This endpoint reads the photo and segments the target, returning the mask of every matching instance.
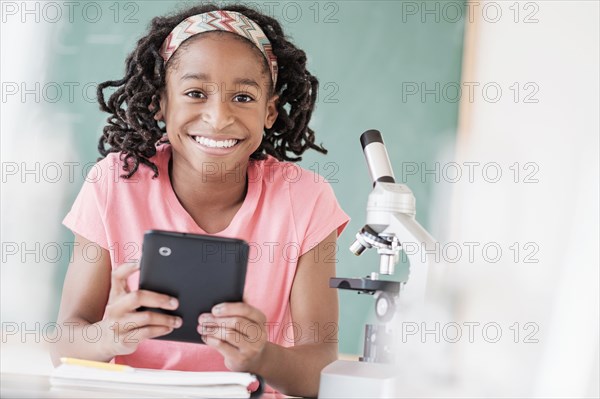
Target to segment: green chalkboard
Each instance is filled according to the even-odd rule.
[[[339,240],[337,272],[339,276],[363,276],[378,269],[377,254],[368,252],[357,258],[346,249],[364,223],[366,200],[372,186],[358,139],[363,131],[374,127],[382,132],[398,179],[410,186],[417,198],[417,218],[427,229],[433,226],[428,214],[434,179],[423,179],[420,173],[407,174],[405,166],[427,164],[429,168],[444,147],[455,140],[459,100],[445,89],[458,86],[460,80],[465,10],[462,2],[345,1],[267,1],[248,3],[279,19],[294,42],[309,55],[309,68],[320,81],[320,94],[312,122],[318,141],[329,150],[329,154],[307,153],[300,165],[329,178],[343,209],[353,218]],[[125,57],[145,30],[151,18],[192,2],[154,1],[101,1],[71,21],[61,24],[56,36],[49,72],[52,81],[75,82],[76,95],[72,101],[66,97],[53,106],[69,115],[75,135],[74,144],[82,160],[93,161],[97,156],[96,144],[107,115],[100,112],[95,101],[95,83],[122,77]],[[372,319],[373,299],[350,292],[340,292],[340,352],[357,354],[361,352],[364,323]],[[66,262],[56,279],[56,287],[62,286]],[[81,179],[72,185],[72,200],[82,183]],[[64,236],[67,240],[70,234],[65,228]],[[403,273],[400,266],[396,279]],[[71,205],[65,202],[64,211]]]

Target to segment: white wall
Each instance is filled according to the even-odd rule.
[[[453,185],[452,216],[447,240],[459,242],[498,243],[504,252],[497,263],[488,262],[480,255],[478,261],[449,266],[458,296],[457,316],[460,321],[495,322],[502,326],[503,338],[492,344],[481,338],[461,346],[456,358],[464,391],[487,396],[598,397],[599,315],[599,160],[599,41],[598,2],[539,1],[535,2],[496,2],[502,8],[502,17],[497,23],[491,8],[487,19],[478,14],[472,71],[462,80],[484,84],[492,82],[504,91],[497,102],[490,101],[494,94],[491,88],[487,100],[476,92],[473,103],[463,103],[465,113],[456,162],[497,162],[501,167],[502,177],[498,183],[490,183],[476,173],[474,182]],[[520,101],[514,99],[514,82],[520,82]],[[533,336],[538,342],[524,343],[525,335],[539,329]],[[515,183],[514,162],[519,162],[520,175]],[[534,88],[540,89],[528,99],[538,102],[525,103],[524,95],[533,93]],[[520,335],[515,343],[514,325],[519,322]],[[520,260],[515,262],[516,247],[510,247],[519,242]],[[524,15],[531,15],[537,22],[523,23]],[[519,22],[515,22],[515,3],[520,10]],[[524,182],[530,172],[538,182]],[[525,262],[523,255],[532,254],[529,260],[537,263]],[[488,169],[490,181],[495,175]]]
[[[64,243],[57,243],[62,215],[55,210],[62,209],[69,193],[67,178],[53,183],[54,175],[43,176],[44,165],[74,160],[70,142],[71,130],[63,115],[44,102],[42,88],[48,82],[47,69],[52,50],[56,50],[56,37],[60,26],[43,22],[22,24],[17,16],[2,21],[1,66],[2,96],[1,109],[1,151],[2,161],[1,220],[2,253],[0,302],[1,306],[2,338],[1,371],[9,372],[48,373],[51,367],[49,356],[46,352],[44,334],[53,334],[54,311],[56,295],[55,280],[60,263],[52,261],[56,254],[49,249],[58,246],[65,250],[62,257],[68,256]],[[23,97],[24,89],[31,92]],[[49,252],[44,255],[44,246]],[[16,85],[18,92],[13,94]]]
[[[398,327],[401,397],[599,397],[599,388],[599,241],[599,2],[552,1],[518,2],[470,2],[472,22],[467,24],[458,144],[455,153],[440,154],[440,181],[437,185],[432,233],[440,242],[440,259],[430,271],[430,295],[433,305],[424,309],[401,309]],[[472,98],[467,87],[473,87]]]

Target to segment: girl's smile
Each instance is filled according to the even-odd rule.
[[[240,139],[230,138],[219,136],[212,138],[201,135],[193,135],[189,137],[205,152],[205,153],[216,156],[228,154],[235,150],[236,145],[241,141]]]

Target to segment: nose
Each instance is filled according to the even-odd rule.
[[[222,130],[230,125],[234,123],[234,115],[230,105],[227,101],[222,100],[219,96],[214,96],[206,102],[202,108],[202,112],[201,117],[202,121],[211,126],[216,131]]]

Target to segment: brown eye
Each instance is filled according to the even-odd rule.
[[[245,103],[254,101],[254,99],[248,95],[244,94],[238,94],[240,95],[236,95],[234,98],[236,102],[241,102]]]
[[[187,93],[186,92],[186,96],[197,99],[206,98],[206,97],[203,92],[197,91],[191,91]]]

